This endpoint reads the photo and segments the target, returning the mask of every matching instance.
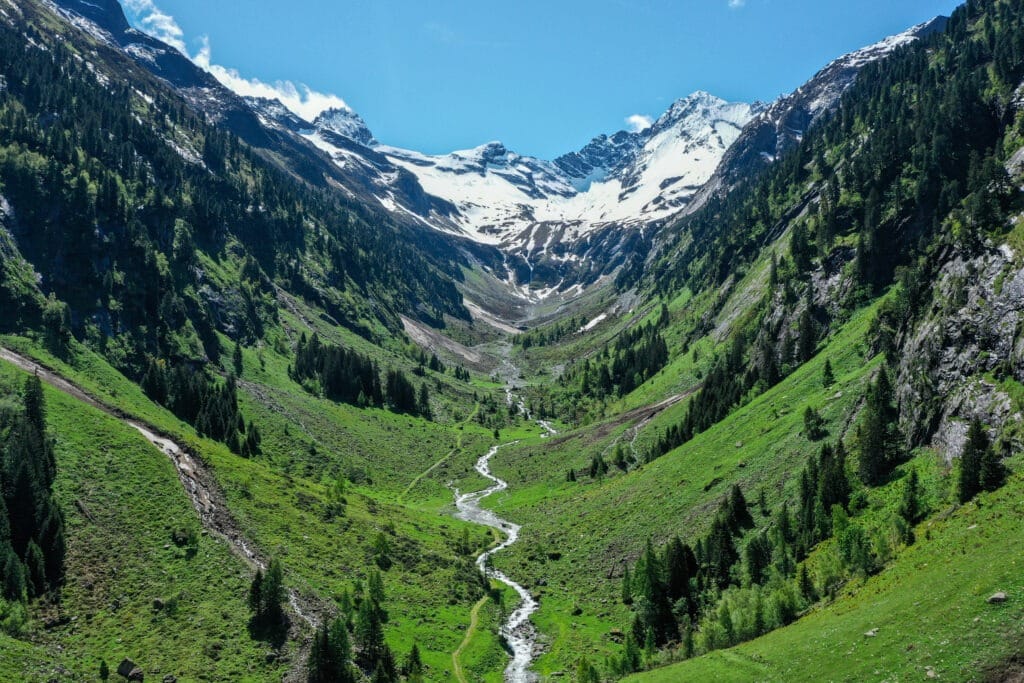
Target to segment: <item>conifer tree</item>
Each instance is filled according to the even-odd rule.
[[[921,498],[922,494],[917,469],[913,468],[907,478],[904,487],[903,495],[899,509],[899,514],[907,523],[912,525],[917,523],[920,519],[923,513]]]
[[[822,378],[823,386],[827,388],[833,385],[835,381],[833,370],[830,360],[826,359],[823,369]]]
[[[960,460],[960,469],[958,495],[961,503],[965,503],[973,499],[981,489],[981,476],[982,464],[985,452],[989,449],[989,439],[979,420],[975,418],[971,423],[968,430],[966,442]]]

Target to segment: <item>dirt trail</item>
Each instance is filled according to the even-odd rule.
[[[180,480],[207,532],[227,543],[232,552],[245,561],[251,570],[267,568],[267,557],[245,538],[237,522],[230,513],[223,493],[204,463],[175,441],[161,434],[158,428],[138,420],[99,400],[53,371],[9,349],[0,347],[0,359],[8,362],[25,371],[35,374],[44,382],[63,393],[123,422],[138,432],[174,464]],[[294,614],[312,629],[319,624],[314,614],[321,611],[315,602],[289,588],[288,593],[289,603]],[[300,642],[300,653],[289,677],[298,680],[296,672],[305,664],[304,644]]]
[[[468,683],[461,664],[461,656],[465,649],[469,644],[474,636],[478,626],[480,609],[488,602],[489,598],[485,596],[478,601],[471,610],[471,618],[469,626],[463,640],[452,655],[453,673],[459,683]]]

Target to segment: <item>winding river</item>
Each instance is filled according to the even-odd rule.
[[[512,588],[519,596],[520,602],[501,629],[500,633],[512,651],[512,658],[505,671],[505,680],[509,683],[533,683],[539,679],[529,670],[537,637],[537,632],[528,618],[539,608],[539,604],[523,586],[488,564],[492,555],[511,546],[518,541],[521,526],[500,518],[493,512],[481,507],[481,502],[484,498],[508,488],[508,483],[492,474],[490,470],[490,460],[503,448],[518,442],[513,442],[492,447],[486,454],[480,457],[475,466],[475,470],[494,484],[481,491],[456,495],[457,518],[496,529],[505,534],[505,539],[502,543],[479,555],[475,562],[487,576]]]
[[[505,535],[505,541],[477,556],[476,563],[486,576],[512,588],[519,595],[519,603],[500,629],[500,634],[512,652],[512,658],[505,671],[505,683],[534,683],[540,679],[529,669],[534,657],[538,634],[529,617],[539,609],[539,603],[523,586],[489,564],[490,557],[514,544],[519,540],[521,526],[500,518],[492,511],[481,507],[482,501],[493,494],[508,489],[508,483],[494,475],[490,468],[490,461],[501,449],[519,443],[515,441],[491,447],[489,451],[477,460],[475,468],[480,475],[492,482],[491,486],[476,492],[460,494],[456,489],[456,518],[495,529]],[[529,420],[534,419],[522,399],[518,400],[514,393],[517,388],[516,381],[520,371],[508,359],[509,345],[506,349],[501,373],[506,379],[506,399],[509,406],[516,405]],[[558,432],[545,420],[534,420],[546,432],[542,437],[552,436]]]

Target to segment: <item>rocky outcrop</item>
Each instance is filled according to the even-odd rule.
[[[931,308],[902,345],[898,370],[897,397],[901,407],[903,433],[907,436],[909,446],[931,444],[949,461],[960,455],[966,436],[967,422],[976,417],[991,429],[993,438],[1003,433],[1008,422],[1022,420],[1010,399],[999,387],[1000,379],[1010,377],[1024,381],[1024,340],[1020,337],[1024,318],[1024,270],[1012,248],[1004,246],[972,258],[955,257],[942,268],[936,281]]]

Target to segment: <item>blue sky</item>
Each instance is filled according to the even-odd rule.
[[[362,116],[381,142],[436,154],[500,139],[517,152],[548,158],[581,147],[596,134],[626,128],[629,116],[658,117],[674,100],[700,88],[729,100],[770,100],[797,87],[831,59],[940,14],[948,14],[960,3],[947,0],[536,0],[212,0],[121,0],[134,24],[177,43],[194,58],[237,86],[267,93],[281,90],[300,111],[311,112],[341,99]]]

